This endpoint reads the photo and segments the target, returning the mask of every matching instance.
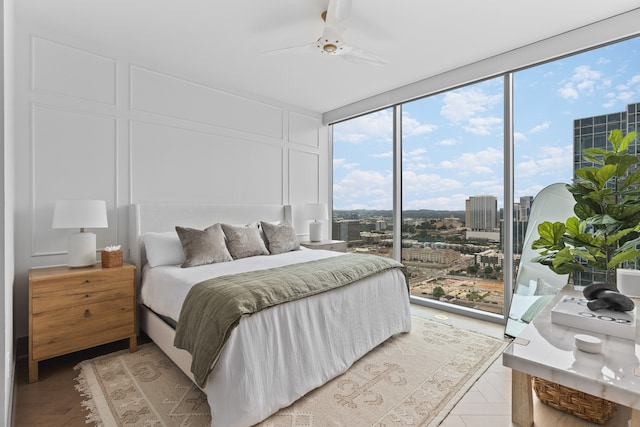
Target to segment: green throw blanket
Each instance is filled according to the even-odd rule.
[[[198,385],[203,388],[208,375],[211,371],[232,331],[239,323],[241,317],[275,305],[309,296],[342,286],[392,268],[403,268],[402,264],[394,260],[373,255],[359,254],[348,254],[339,256],[275,268],[213,278],[194,285],[188,294],[182,307],[176,330],[174,345],[191,353],[192,357],[191,370]]]

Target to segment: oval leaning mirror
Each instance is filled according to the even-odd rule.
[[[531,248],[532,242],[539,238],[538,225],[545,221],[564,221],[570,216],[574,216],[573,209],[575,201],[564,183],[556,183],[546,187],[537,194],[532,203],[522,248],[520,262],[517,269],[517,275],[508,317],[505,328],[505,335],[515,338],[535,317],[568,282],[569,274],[559,275],[550,270],[547,266],[530,261],[539,253]]]

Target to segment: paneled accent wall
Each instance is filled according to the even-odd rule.
[[[328,164],[327,129],[321,125],[321,114],[302,110],[270,101],[252,99],[168,73],[136,58],[124,57],[118,51],[83,40],[70,40],[56,34],[46,34],[18,26],[16,72],[16,111],[17,133],[15,161],[16,169],[16,328],[18,338],[27,334],[27,271],[32,267],[66,264],[67,237],[73,230],[51,229],[54,203],[58,199],[98,199],[107,201],[109,228],[90,230],[96,233],[98,249],[111,244],[123,244],[126,254],[128,238],[128,206],[134,202],[179,201],[240,204],[294,204],[294,214],[307,202],[326,202],[328,195]],[[301,235],[308,232],[305,221],[300,218],[294,225]]]

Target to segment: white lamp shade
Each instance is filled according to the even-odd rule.
[[[328,215],[327,204],[317,203],[314,204],[310,203],[305,205],[305,214],[307,219],[314,220],[324,220],[328,219]]]
[[[106,202],[101,200],[57,200],[55,205],[52,228],[108,228],[106,206]]]

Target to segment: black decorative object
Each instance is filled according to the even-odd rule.
[[[615,311],[629,311],[634,309],[635,305],[633,301],[628,297],[620,293],[616,287],[607,284],[603,282],[594,282],[584,288],[583,293],[584,297],[589,301],[587,305],[590,310],[595,311],[602,309],[607,309]]]

